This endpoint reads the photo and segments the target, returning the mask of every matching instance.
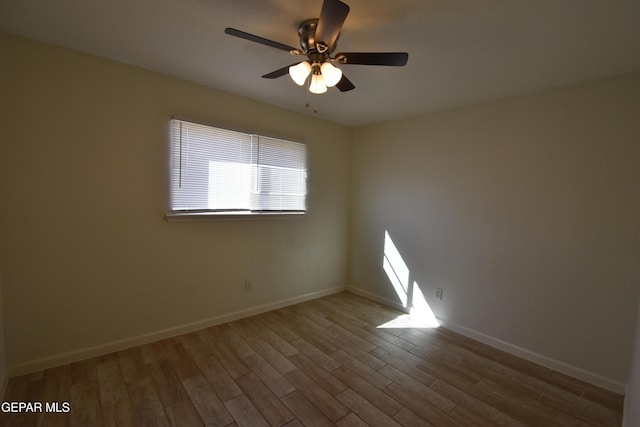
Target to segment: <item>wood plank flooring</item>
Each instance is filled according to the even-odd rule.
[[[234,322],[119,352],[11,379],[4,400],[30,402],[70,402],[70,411],[66,413],[0,413],[0,425],[13,426],[330,426],[563,426],[620,426],[622,417],[623,397],[526,361],[464,337],[443,328],[379,328],[402,313],[348,293],[341,293]]]

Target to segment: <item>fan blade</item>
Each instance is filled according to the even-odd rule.
[[[316,43],[321,42],[325,44],[328,52],[330,51],[338,37],[344,22],[350,10],[349,6],[339,0],[324,0],[317,26],[315,36]]]
[[[342,64],[367,65],[396,66],[405,66],[408,60],[408,53],[404,52],[386,52],[384,53],[340,53],[335,56],[336,61]]]
[[[295,63],[290,65],[274,71],[270,73],[263,75],[262,78],[273,79],[278,78],[285,75],[289,73],[289,67],[295,65],[299,63]]]
[[[244,39],[250,41],[265,45],[271,47],[289,52],[295,54],[301,53],[300,50],[284,44],[251,34],[232,28],[226,28],[225,31],[226,34]]]
[[[351,81],[343,74],[342,78],[341,79],[336,85],[337,88],[342,92],[346,92],[351,90],[355,88],[355,87]]]

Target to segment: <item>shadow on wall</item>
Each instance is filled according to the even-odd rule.
[[[409,314],[400,316],[393,320],[377,327],[382,328],[404,328],[408,327],[419,328],[438,328],[440,325],[436,317],[428,303],[420,286],[412,277],[411,272],[395,244],[391,238],[388,231],[385,231],[383,259],[383,268],[403,307],[407,310]]]

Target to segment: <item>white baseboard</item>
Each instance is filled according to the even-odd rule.
[[[8,373],[11,377],[30,373],[83,360],[89,358],[96,357],[129,348],[184,334],[263,313],[296,304],[345,291],[347,287],[334,287],[254,307],[170,328],[138,336],[115,341],[97,346],[85,348],[9,366]]]
[[[438,319],[443,327],[475,340],[491,346],[545,367],[591,384],[605,389],[621,395],[625,393],[626,385],[619,382],[577,367],[512,344],[465,327],[440,319]]]
[[[393,308],[403,312],[408,313],[408,309],[399,302],[395,301],[385,298],[379,296],[375,294],[360,288],[349,286],[346,289],[346,290],[356,295],[358,295],[368,299]]]
[[[625,384],[557,360],[534,352],[493,337],[463,326],[438,318],[441,325],[445,328],[470,338],[537,364],[561,373],[597,386],[618,394],[625,394],[626,388]],[[349,286],[346,290],[353,293],[399,310],[405,312],[407,311],[400,303],[384,298],[365,290]]]

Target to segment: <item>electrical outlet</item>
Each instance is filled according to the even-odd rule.
[[[438,300],[442,300],[443,298],[443,289],[438,287],[436,287],[435,292],[435,296]]]
[[[252,292],[252,283],[249,281],[245,281],[244,285],[244,289],[246,293],[251,292]]]

